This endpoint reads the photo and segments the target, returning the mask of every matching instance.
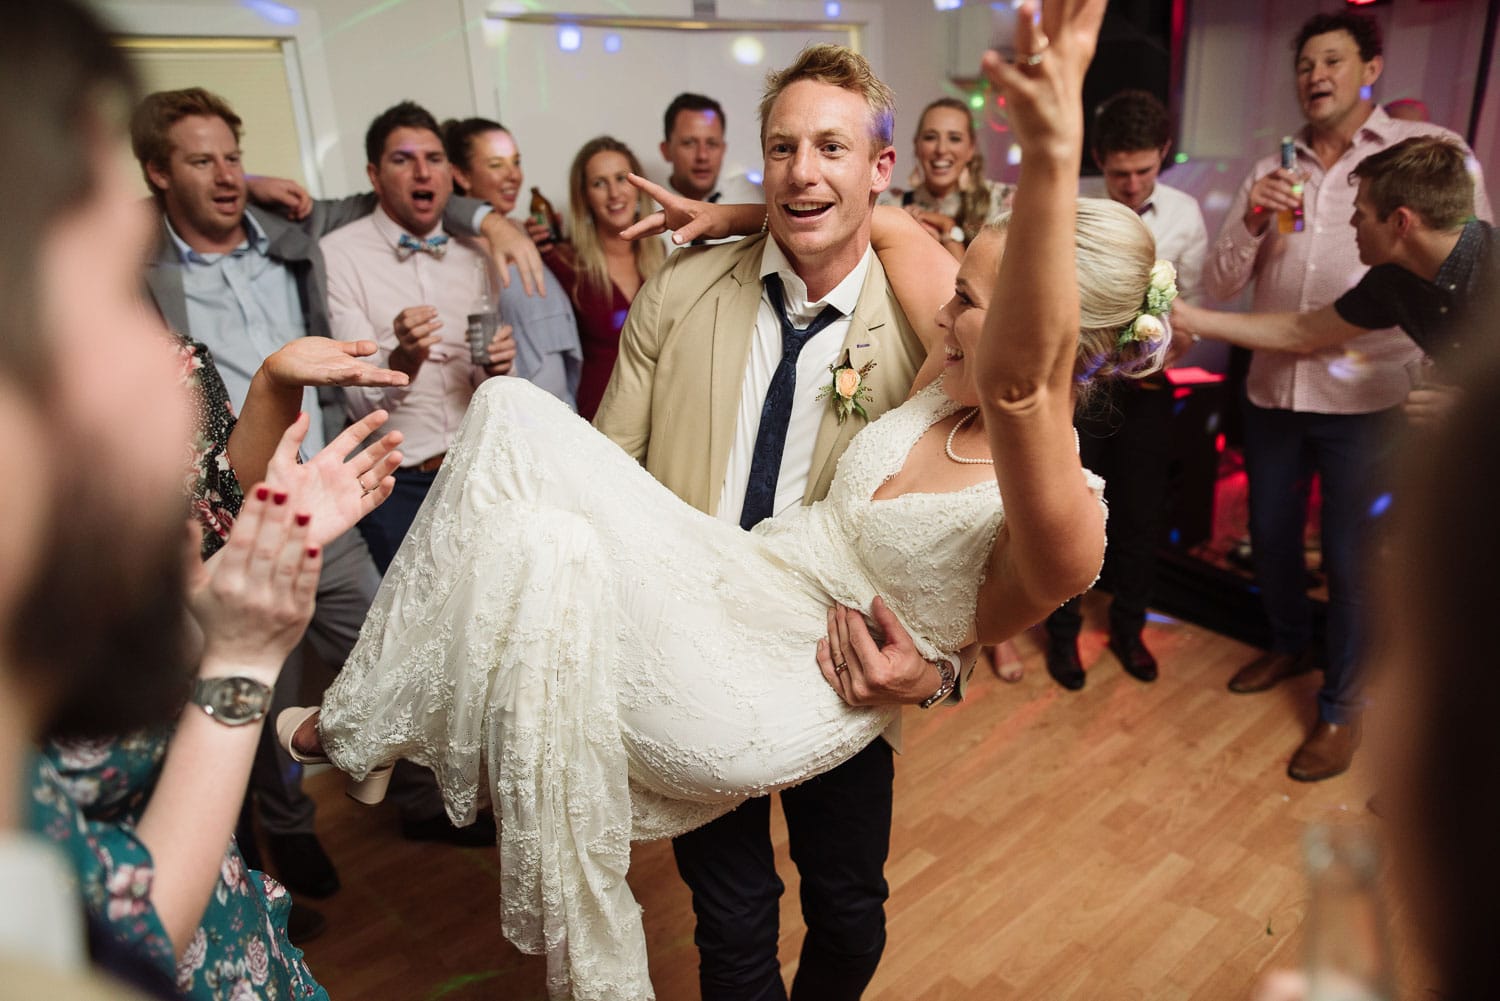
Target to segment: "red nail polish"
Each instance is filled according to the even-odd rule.
[[[261,486],[256,489],[255,494],[256,498],[261,501],[267,500],[270,496],[270,492],[268,488],[264,486]]]
[[[304,513],[297,513],[295,516],[296,525],[304,527],[310,523],[310,514]]]
[[[316,558],[319,554],[319,547],[308,547],[306,551],[308,558]]]
[[[284,505],[289,495],[283,491],[276,491],[273,496],[273,503],[277,505]]]

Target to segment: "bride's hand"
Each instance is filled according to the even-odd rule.
[[[284,434],[267,469],[267,482],[275,489],[291,492],[298,500],[300,510],[311,515],[310,538],[314,546],[326,546],[389,497],[394,485],[394,473],[403,456],[397,449],[403,437],[399,431],[390,432],[351,458],[351,454],[388,420],[388,413],[379,409],[344,430],[307,463],[297,463],[298,450],[308,429],[308,414],[302,413]]]
[[[666,231],[673,231],[675,244],[685,245],[700,237],[715,239],[736,235],[731,228],[733,214],[728,206],[694,199],[681,195],[631,172],[627,178],[634,186],[661,205],[663,209],[646,216],[621,232],[623,238],[631,240],[658,235]]]
[[[940,670],[924,659],[900,621],[880,597],[875,597],[871,611],[877,627],[885,636],[885,645],[877,644],[858,611],[837,604],[828,611],[828,639],[818,640],[816,658],[824,677],[845,702],[852,706],[919,704],[937,691],[942,679]]]
[[[1082,81],[1095,50],[1107,0],[1047,0],[1039,26],[1035,21],[1035,3],[1028,0],[1018,9],[1016,39],[1017,61],[1009,64],[993,49],[984,54],[981,66],[983,73],[1004,97],[1008,121],[1025,159],[1040,154],[1048,155],[1062,163],[1076,163],[1083,136]]]

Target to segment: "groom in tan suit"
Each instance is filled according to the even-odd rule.
[[[838,457],[866,420],[856,414],[839,423],[830,400],[816,398],[846,354],[853,369],[876,363],[865,377],[869,420],[904,401],[927,351],[903,315],[870,246],[870,220],[876,196],[889,185],[894,164],[892,95],[861,57],[839,46],[810,46],[791,67],[769,76],[761,117],[768,236],[679,252],[638,293],[621,336],[619,358],[595,424],[689,504],[743,527],[826,495]],[[808,929],[791,995],[793,1001],[857,999],[875,972],[885,940],[883,868],[890,841],[893,766],[891,745],[878,740],[845,764],[781,795]],[[779,898],[784,888],[776,872],[769,830],[770,800],[764,796],[673,842],[679,870],[693,892],[704,1001],[786,1001],[777,955]],[[899,665],[900,682],[884,701],[916,702],[937,691],[945,676],[912,650]],[[809,648],[808,670],[818,670]]]

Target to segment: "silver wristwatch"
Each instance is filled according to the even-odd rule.
[[[919,704],[920,708],[927,709],[946,699],[954,690],[957,684],[957,672],[952,664],[946,658],[932,662],[939,672],[940,676],[940,685],[934,693]]]
[[[207,715],[226,726],[240,726],[257,722],[265,716],[270,706],[273,689],[253,679],[241,676],[198,678],[191,694],[190,701],[200,706]]]

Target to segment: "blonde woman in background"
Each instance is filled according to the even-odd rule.
[[[659,241],[627,242],[619,233],[655,209],[653,203],[630,184],[628,174],[642,172],[639,160],[627,146],[610,136],[600,136],[583,145],[570,167],[568,220],[571,241],[539,247],[545,262],[572,297],[584,359],[577,391],[577,413],[591,421],[611,376],[617,355],[620,333],[631,303],[641,286],[664,262],[665,250]]]
[[[962,259],[966,248],[985,224],[993,222],[1010,206],[1015,187],[985,178],[983,154],[978,149],[976,133],[968,104],[956,98],[946,97],[931,102],[922,112],[914,139],[915,173],[921,180],[910,190],[903,192],[893,190],[882,196],[881,203],[902,206],[957,259]]]

